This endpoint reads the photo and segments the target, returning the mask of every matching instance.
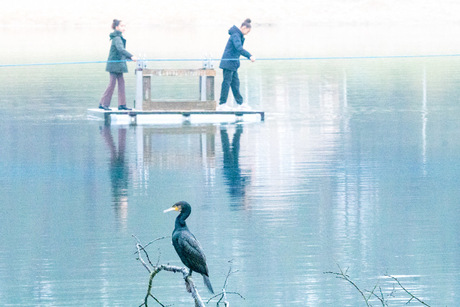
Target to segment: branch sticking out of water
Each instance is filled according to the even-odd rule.
[[[153,280],[156,275],[161,271],[167,271],[175,273],[182,273],[186,286],[187,292],[191,293],[195,303],[195,306],[199,307],[203,307],[205,306],[189,274],[189,270],[187,268],[160,264],[153,265],[147,252],[145,249],[146,246],[143,246],[138,238],[134,234],[133,236],[137,242],[136,244],[138,259],[150,274],[147,292],[145,296],[144,301],[140,306],[148,307],[148,299],[153,298],[160,306],[164,306],[152,293]],[[152,241],[147,245],[159,240],[167,237],[163,237]],[[147,260],[147,263],[143,258],[143,254]]]
[[[336,278],[342,279],[346,281],[350,284],[360,293],[368,307],[371,306],[370,303],[371,298],[374,297],[379,300],[382,306],[384,307],[389,305],[388,301],[386,300],[381,287],[377,284],[373,287],[372,291],[365,290],[361,290],[355,282],[351,280],[350,276],[348,274],[348,269],[344,270],[338,265],[339,272],[324,272],[324,274],[331,274],[336,276]],[[415,296],[404,287],[396,277],[389,275],[384,275],[394,280],[404,292],[410,296],[410,298],[406,304],[409,304],[412,300],[416,300],[422,305],[430,307],[431,306],[424,302],[420,299]],[[393,291],[387,296],[393,296],[395,291],[395,287],[393,285]],[[370,294],[367,296],[365,295],[365,291]],[[379,291],[378,295],[376,292],[377,288]]]
[[[239,296],[240,298],[245,299],[240,293],[236,292],[228,292],[226,289],[230,275],[231,275],[238,272],[239,271],[232,271],[232,267],[230,266],[229,270],[226,277],[222,290],[222,292],[212,297],[206,302],[207,304],[212,300],[215,298],[219,297],[219,299],[217,302],[217,306],[220,306],[220,304],[224,304],[225,307],[229,307],[230,303],[227,299],[227,294],[234,294]]]
[[[397,282],[400,287],[411,297],[407,303],[406,304],[410,303],[411,301],[415,299],[416,300],[420,303],[425,306],[430,306],[415,296],[404,287],[396,277],[389,275],[384,275],[392,279]]]
[[[363,298],[365,302],[368,307],[370,306],[368,300],[369,302],[369,298],[366,298],[366,297],[361,289],[352,281],[347,273],[348,271],[348,267],[344,272],[342,269],[338,264],[338,268],[340,272],[323,272],[326,274],[331,274],[336,276],[336,278],[337,278],[345,280],[349,283],[360,293]]]
[[[167,271],[175,273],[182,273],[185,283],[187,292],[189,292],[193,298],[196,307],[203,307],[205,306],[191,277],[187,268],[168,265],[159,264],[159,258],[155,266],[152,262],[145,248],[149,245],[157,241],[164,239],[169,237],[161,237],[153,240],[144,246],[135,235],[132,235],[136,242],[136,247],[137,251],[134,253],[138,255],[137,261],[138,259],[150,274],[148,286],[144,301],[140,306],[148,307],[148,301],[150,297],[157,302],[160,306],[165,306],[152,294],[153,282],[154,277],[161,271]],[[236,292],[230,292],[226,290],[230,276],[239,271],[232,271],[231,265],[227,275],[222,290],[222,292],[210,298],[207,302],[207,304],[212,300],[219,297],[217,302],[217,306],[224,304],[225,307],[229,307],[230,303],[227,298],[228,294],[238,295],[240,298],[245,299],[242,295]]]

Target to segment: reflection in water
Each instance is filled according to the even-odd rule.
[[[426,67],[424,64],[423,71],[423,88],[422,109],[421,111],[422,115],[422,160],[423,174],[427,176],[426,169],[426,154],[427,142],[426,138],[427,116],[427,91],[426,86],[427,88],[426,79]]]
[[[159,169],[186,169],[190,167],[200,169],[204,167],[211,167],[215,158],[215,146],[214,142],[215,136],[215,126],[211,125],[205,126],[188,126],[184,125],[179,127],[162,127],[158,128],[150,127],[137,127],[136,130],[141,131],[142,137],[137,139],[138,156],[143,158],[139,167],[145,168],[144,171]]]
[[[399,275],[408,290],[435,306],[455,306],[458,300],[459,270],[458,262],[459,248],[459,139],[460,61],[452,58],[443,62],[426,59],[422,62],[384,61],[261,63],[245,70],[243,86],[247,91],[248,100],[264,109],[268,115],[265,122],[248,125],[209,125],[105,127],[97,134],[99,123],[76,118],[74,114],[85,114],[87,106],[78,105],[89,94],[98,97],[102,84],[85,80],[60,82],[47,78],[48,86],[58,91],[76,84],[89,84],[88,93],[75,86],[75,91],[53,94],[68,98],[69,103],[50,102],[34,91],[43,86],[30,78],[32,87],[21,93],[22,84],[5,88],[2,96],[4,117],[0,148],[2,211],[0,223],[7,232],[0,241],[0,303],[8,305],[84,305],[135,305],[146,292],[138,287],[146,274],[131,256],[133,246],[126,233],[135,233],[147,238],[170,233],[170,225],[158,211],[167,203],[181,199],[193,199],[197,216],[195,230],[203,239],[211,270],[222,283],[227,271],[218,272],[226,259],[232,259],[234,268],[243,273],[231,276],[232,289],[246,296],[246,301],[233,301],[240,306],[356,306],[360,301],[358,293],[348,285],[322,274],[339,266],[350,268],[350,275],[363,287],[372,287],[383,273]],[[175,280],[159,285],[162,296],[176,299]],[[186,305],[189,297],[179,298],[175,305]],[[113,197],[112,207],[106,206]]]
[[[127,131],[126,128],[118,128],[118,148],[115,144],[110,126],[103,126],[101,133],[110,152],[110,175],[112,195],[113,205],[117,219],[125,228],[128,212],[128,194],[129,172],[129,168],[126,164],[125,158],[126,142],[126,135]]]
[[[225,182],[228,187],[229,191],[231,197],[244,199],[246,192],[246,186],[250,183],[248,174],[243,175],[239,164],[240,144],[240,139],[243,132],[243,125],[236,125],[236,130],[233,136],[232,142],[230,144],[227,128],[226,126],[221,126],[220,131],[223,155],[223,173],[225,178]]]

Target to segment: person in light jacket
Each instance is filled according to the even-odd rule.
[[[240,83],[237,70],[240,66],[240,61],[239,59],[241,55],[249,59],[254,62],[256,58],[243,48],[243,45],[245,40],[244,36],[248,34],[251,30],[251,19],[246,19],[239,28],[235,26],[231,27],[228,32],[230,36],[224,51],[219,68],[223,69],[223,79],[219,103],[218,110],[228,110],[230,109],[226,104],[228,97],[229,89],[231,88],[234,97],[240,109],[248,109],[248,105],[243,105],[243,98],[240,93],[239,87]]]
[[[126,31],[126,26],[124,22],[120,20],[114,19],[112,25],[113,32],[110,34],[111,46],[106,67],[106,71],[110,73],[110,79],[109,84],[100,101],[99,109],[110,110],[109,107],[116,83],[118,82],[118,110],[131,110],[126,105],[125,84],[123,74],[128,72],[126,61],[129,60],[137,61],[136,57],[134,56],[126,50],[126,41],[122,35]]]

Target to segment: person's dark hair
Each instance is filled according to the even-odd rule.
[[[245,27],[250,29],[251,27],[251,19],[247,18],[242,24],[241,27]]]
[[[115,19],[114,19],[112,24],[112,28],[114,31],[116,27],[120,24],[121,20]]]

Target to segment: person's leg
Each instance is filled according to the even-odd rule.
[[[109,84],[102,97],[100,101],[100,105],[104,107],[108,107],[110,104],[111,100],[114,90],[116,82],[116,74],[114,74],[110,73],[110,77]]]
[[[118,106],[126,106],[126,100],[125,87],[125,83],[123,75],[123,73],[119,73],[121,74],[117,74],[118,86]]]
[[[224,104],[227,102],[229,90],[230,90],[231,83],[232,81],[233,71],[225,69],[223,69],[223,80],[221,90],[221,96],[220,94],[219,104]]]
[[[243,98],[240,93],[240,82],[239,77],[237,71],[234,71],[233,74],[231,82],[231,87],[233,95],[238,105],[241,105],[243,102]]]

